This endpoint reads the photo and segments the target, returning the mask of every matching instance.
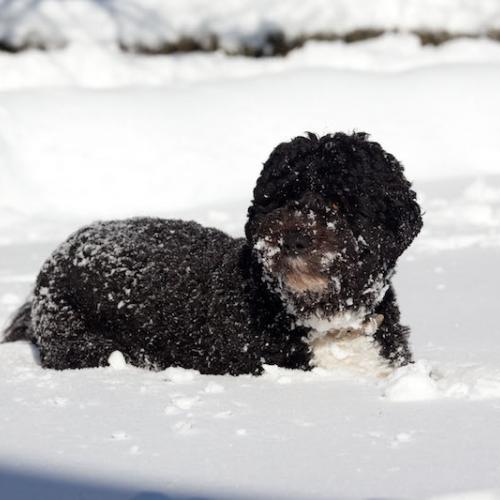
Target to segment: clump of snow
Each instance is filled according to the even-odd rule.
[[[111,438],[118,441],[129,440],[130,438],[130,437],[126,432],[122,431],[116,431],[112,433]]]
[[[110,367],[116,370],[121,370],[127,367],[127,364],[125,359],[123,355],[120,351],[116,350],[115,349],[110,355],[108,359],[108,363]]]
[[[439,391],[436,383],[430,376],[430,367],[426,362],[420,361],[419,362],[399,368],[392,374],[388,380],[384,390],[384,396],[392,401],[419,401],[431,399],[436,399],[439,395]]]
[[[176,367],[170,367],[163,371],[164,378],[167,382],[176,383],[174,384],[183,383],[189,383],[193,381],[201,375],[198,371]]]
[[[217,383],[212,381],[208,383],[204,390],[205,393],[212,394],[219,394],[224,392],[225,390],[223,385]]]
[[[182,410],[189,410],[195,405],[199,404],[201,400],[199,396],[192,397],[178,396],[174,396],[172,399],[173,405]]]
[[[447,366],[433,365],[425,360],[420,360],[415,363],[399,368],[384,382],[383,395],[391,401],[419,401],[448,398],[479,400],[500,398],[500,370],[494,370],[479,366]]]

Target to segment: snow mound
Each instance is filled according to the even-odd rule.
[[[169,47],[176,43],[189,49],[189,45],[181,40],[189,40],[192,46],[207,49],[216,45],[229,52],[234,52],[243,48],[265,48],[270,36],[277,33],[293,39],[322,34],[340,35],[358,30],[394,30],[447,31],[453,33],[486,33],[500,28],[500,3],[489,0],[442,0],[438,2],[431,0],[385,0],[381,3],[362,0],[308,0],[290,0],[286,2],[262,0],[127,0],[40,0],[33,2],[0,2],[0,39],[6,47],[21,48],[27,46],[54,48],[75,42],[88,42],[144,49],[169,51]]]
[[[447,398],[478,400],[500,398],[500,370],[475,365],[434,367],[427,360],[420,360],[413,364],[398,369],[386,380],[383,394],[389,401],[418,401]]]
[[[89,43],[76,42],[58,51],[26,51],[14,54],[0,52],[0,90],[7,90],[40,87],[69,87],[108,88],[136,86],[149,86],[158,87],[172,84],[247,78],[267,74],[274,74],[295,69],[324,67],[366,71],[385,72],[406,71],[420,67],[456,64],[500,63],[500,43],[487,39],[457,39],[439,46],[422,46],[417,36],[410,34],[387,33],[383,36],[354,44],[349,44],[342,41],[331,42],[311,41],[281,58],[251,58],[240,56],[228,56],[220,52],[184,54],[173,57],[152,57],[147,55],[124,53],[116,48]]]
[[[413,365],[409,365],[396,370],[390,377],[384,391],[385,397],[392,401],[418,401],[431,399],[435,399],[439,397],[439,392],[436,383],[430,376],[430,369],[426,362],[418,362]]]

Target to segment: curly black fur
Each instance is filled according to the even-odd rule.
[[[213,374],[261,373],[264,363],[303,369],[310,368],[311,353],[305,339],[310,329],[306,322],[313,315],[328,316],[355,308],[385,316],[375,335],[382,356],[396,366],[412,359],[407,342],[408,330],[399,324],[399,313],[390,281],[396,261],[421,228],[420,208],[397,160],[364,134],[338,134],[320,137],[310,134],[279,145],[271,154],[257,182],[245,229],[247,239],[234,239],[217,230],[191,222],[145,218],[96,223],[78,231],[62,244],[44,264],[37,279],[32,301],[24,305],[6,334],[6,341],[29,337],[39,348],[43,367],[59,369],[105,366],[111,351],[120,350],[133,365],[157,369],[178,366]]]

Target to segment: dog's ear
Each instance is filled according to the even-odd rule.
[[[386,226],[390,229],[394,236],[394,241],[399,251],[398,256],[408,247],[421,230],[422,226],[422,220],[420,206],[418,205],[414,191],[410,187],[409,181],[406,189],[402,187],[397,190],[390,190],[388,195],[387,206],[385,217]]]
[[[365,233],[370,236],[373,244],[384,242],[386,256],[394,262],[410,244],[419,232],[422,226],[421,211],[410,183],[404,175],[404,169],[400,162],[377,143],[368,140],[368,134],[361,132],[350,135],[341,133],[325,136],[320,139],[320,161],[316,161],[315,177],[327,186],[328,198],[335,201],[339,200],[346,215],[362,234]]]
[[[403,165],[392,155],[383,150],[378,143],[370,143],[372,147],[372,152],[375,156],[374,160],[378,167],[380,174],[378,194],[379,198],[379,213],[383,220],[383,224],[390,236],[389,241],[395,254],[398,258],[419,233],[422,227],[421,209],[416,199],[416,193],[412,190],[411,183],[405,178]]]

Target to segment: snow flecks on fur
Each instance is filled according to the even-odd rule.
[[[390,279],[395,272],[391,269],[386,275],[380,274],[375,278],[371,276],[366,288],[362,291],[363,295],[368,295],[373,296],[373,300],[374,304],[379,304],[383,299],[386,293],[390,286]]]
[[[263,265],[265,269],[269,269],[271,267],[274,257],[282,251],[279,245],[274,245],[268,241],[264,238],[260,238],[254,245],[254,249],[257,250],[257,253],[259,260]]]
[[[321,258],[321,263],[325,270],[329,268],[332,263],[333,262],[337,259],[341,257],[341,254],[338,252],[325,252]]]
[[[360,329],[365,319],[368,312],[363,308],[356,310],[346,310],[329,317],[325,317],[320,313],[316,313],[306,318],[299,321],[299,323],[310,328],[314,332],[318,335],[326,333],[332,330],[346,329],[350,328],[355,329]]]
[[[249,250],[242,239],[234,239],[215,229],[203,227],[193,222],[147,218],[95,223],[77,232],[58,248],[43,266],[38,278],[31,311],[36,343],[40,349],[43,367],[59,369],[107,366],[113,352],[120,351],[127,364],[159,371],[172,366],[197,369],[203,373],[259,374],[264,362],[307,368],[308,351],[300,336],[291,334],[289,318],[278,300],[268,301],[262,292],[261,274],[253,277]],[[271,309],[273,314],[259,318],[260,311]]]

